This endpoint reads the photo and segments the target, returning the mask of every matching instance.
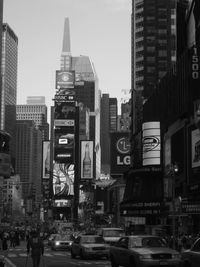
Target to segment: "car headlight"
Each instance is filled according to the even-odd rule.
[[[181,259],[181,255],[179,254],[172,254],[172,259]]]
[[[151,254],[142,254],[144,255],[139,255],[139,258],[142,259],[151,259],[151,257],[152,259]]]
[[[58,242],[57,240],[55,243],[56,246],[59,246],[60,244],[59,240]]]

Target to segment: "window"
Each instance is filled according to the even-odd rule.
[[[193,251],[198,251],[199,253],[200,249],[200,240],[196,241],[196,242],[193,247],[192,250]]]
[[[166,57],[167,55],[167,51],[165,50],[159,50],[158,52],[158,56],[161,57]]]

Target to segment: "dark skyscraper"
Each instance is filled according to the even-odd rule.
[[[154,91],[160,80],[176,62],[176,1],[156,0],[132,0],[132,68],[132,74],[133,106],[132,115],[133,127],[133,133],[139,129],[134,129],[136,127],[141,127],[141,122],[137,123],[137,120],[141,121],[142,113],[142,106],[144,103]]]

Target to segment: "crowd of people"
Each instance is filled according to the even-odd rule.
[[[23,232],[22,232],[18,229],[13,229],[7,230],[9,229],[3,229],[5,230],[0,230],[0,249],[2,250],[6,250],[10,247],[15,247],[20,245],[20,240],[24,240],[25,237]]]

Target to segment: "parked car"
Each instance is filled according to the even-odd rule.
[[[110,247],[110,259],[112,267],[125,266],[129,267],[130,266],[138,267],[157,266],[168,266],[172,267],[172,266],[176,267],[181,266],[181,258],[179,252],[168,247],[166,241],[160,237],[151,235],[133,235],[131,236],[125,236],[121,238],[115,245]]]
[[[72,244],[71,249],[71,257],[74,258],[77,256],[79,256],[83,259],[93,257],[104,257],[108,258],[109,254],[109,245],[107,245],[102,237],[97,235],[79,235],[74,241]]]
[[[190,249],[187,249],[181,252],[181,256],[183,263],[183,267],[199,267],[200,265],[200,238],[197,238],[192,245]]]
[[[125,236],[125,231],[121,228],[113,228],[109,227],[111,228],[102,228],[98,229],[97,233],[104,238],[104,239],[106,243],[111,245],[116,243],[122,236]]]
[[[54,250],[70,250],[73,240],[72,241],[72,236],[67,234],[56,234],[56,235],[51,242],[51,249]]]

